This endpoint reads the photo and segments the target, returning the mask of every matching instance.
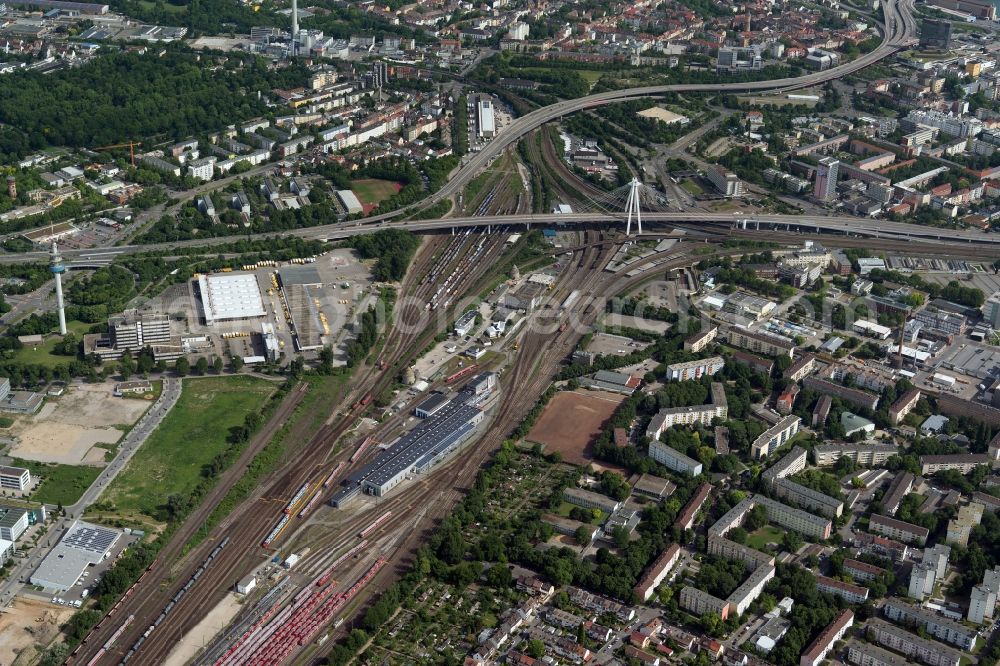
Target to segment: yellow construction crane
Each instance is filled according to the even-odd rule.
[[[130,151],[130,157],[132,166],[135,167],[135,157],[134,148],[142,145],[141,142],[136,142],[128,141],[130,142],[94,148],[93,150],[98,151],[105,151],[119,148],[128,147]]]

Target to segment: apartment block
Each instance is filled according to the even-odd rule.
[[[801,420],[798,416],[791,415],[783,418],[776,424],[763,433],[752,443],[751,452],[752,457],[756,459],[766,458],[772,452],[781,446],[798,432]]]
[[[871,467],[883,465],[887,459],[898,452],[898,448],[894,445],[877,443],[872,444],[843,442],[843,443],[820,444],[815,446],[813,450],[816,466],[828,466],[836,464],[839,459],[846,457],[858,465]]]
[[[847,650],[848,661],[856,666],[906,666],[908,663],[906,659],[878,646],[852,640],[848,643]]]
[[[778,480],[795,474],[805,469],[807,461],[807,451],[800,446],[794,446],[790,451],[777,462],[767,469],[762,475],[762,479],[766,482],[773,485]]]
[[[648,453],[650,458],[672,470],[680,473],[692,476],[697,476],[701,474],[703,470],[703,465],[699,461],[695,460],[664,443],[658,440],[650,441]]]
[[[755,501],[764,507],[767,512],[769,522],[797,531],[810,538],[824,540],[829,538],[832,530],[832,524],[830,520],[799,509],[794,508],[762,496],[756,496]]]
[[[877,408],[879,396],[856,389],[851,388],[813,376],[808,376],[803,379],[803,386],[811,389],[818,393],[840,398],[856,406],[872,410]]]
[[[923,475],[933,474],[939,471],[955,470],[963,474],[968,474],[980,465],[992,465],[992,459],[986,454],[967,454],[924,455],[919,457]]]
[[[884,569],[865,562],[849,558],[845,558],[843,562],[844,571],[856,581],[869,582],[888,572]]]
[[[982,505],[975,503],[969,503],[971,504],[960,507],[957,515],[947,523],[946,543],[967,547],[969,538],[974,527],[980,524],[984,510]]]
[[[647,570],[635,588],[635,593],[644,601],[648,601],[655,590],[666,577],[678,561],[680,554],[680,546],[675,543],[668,546]]]
[[[658,440],[666,429],[679,425],[693,425],[699,423],[710,424],[714,418],[726,419],[728,415],[728,403],[722,383],[712,382],[710,389],[710,403],[706,405],[663,408],[651,419],[646,431],[646,436],[653,440]]]
[[[926,639],[904,629],[877,618],[873,618],[866,624],[866,635],[869,640],[901,653],[912,659],[928,666],[959,666],[961,659],[961,653],[937,641]]]
[[[916,477],[910,472],[900,472],[893,480],[884,496],[882,500],[882,508],[884,513],[893,516],[896,512],[905,496],[911,492]]]
[[[842,598],[849,603],[854,604],[864,603],[868,599],[869,591],[867,587],[855,585],[824,576],[816,575],[816,587],[822,592],[828,593]]]
[[[920,562],[912,566],[908,588],[907,596],[918,601],[923,601],[925,598],[933,593],[934,586],[936,579],[936,567],[934,563],[930,562]]]
[[[724,620],[728,619],[729,607],[728,602],[691,586],[685,586],[681,591],[679,601],[680,606],[694,615],[699,617],[708,614],[718,615]]]
[[[919,389],[912,388],[905,393],[894,402],[889,410],[889,414],[890,422],[894,425],[899,425],[902,421],[918,403],[922,395]]]
[[[745,545],[734,542],[724,537],[709,533],[708,539],[708,553],[728,559],[742,561],[752,568],[767,565],[773,565],[774,557]]]
[[[720,330],[720,337],[730,345],[756,353],[772,356],[787,356],[793,359],[795,346],[794,342],[780,337],[753,331],[739,327],[731,327]]]
[[[922,546],[926,542],[929,532],[926,528],[878,514],[873,514],[869,520],[869,531],[873,533],[878,534],[907,543],[916,543]]]
[[[669,382],[678,381],[697,380],[706,375],[712,376],[716,374],[724,368],[725,362],[723,358],[719,356],[714,356],[709,358],[670,364],[666,367],[665,381]]]
[[[897,598],[889,598],[883,606],[883,612],[889,619],[902,624],[911,624],[922,628],[931,636],[969,652],[974,649],[978,635],[977,630],[941,616],[932,611]]]
[[[836,642],[842,638],[850,627],[853,626],[854,614],[850,609],[843,609],[835,618],[817,637],[800,657],[800,666],[818,666],[826,657]]]
[[[744,582],[733,591],[726,600],[730,605],[730,613],[734,613],[738,617],[742,615],[759,596],[769,581],[775,577],[776,569],[772,564],[765,564],[754,569]]]
[[[786,478],[776,480],[773,486],[773,492],[780,497],[793,502],[803,508],[814,511],[831,518],[839,517],[843,511],[843,501],[817,491]]]
[[[977,585],[972,588],[970,595],[969,609],[966,616],[968,620],[974,624],[983,624],[987,618],[992,618],[996,606],[997,598],[997,594],[986,585]]]
[[[684,349],[693,353],[698,353],[705,349],[709,344],[715,340],[719,330],[717,326],[709,326],[688,337],[684,342]]]
[[[711,484],[707,483],[703,483],[698,488],[688,502],[683,508],[675,521],[675,526],[683,530],[692,529],[695,518],[709,496],[713,488]]]

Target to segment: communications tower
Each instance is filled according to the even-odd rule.
[[[54,275],[56,288],[56,294],[58,311],[59,329],[61,335],[65,336],[67,331],[64,308],[64,301],[61,278],[66,269],[57,247],[56,241],[53,240],[51,248],[49,270]]]

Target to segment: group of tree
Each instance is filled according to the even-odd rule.
[[[377,259],[376,263],[372,271],[373,277],[376,281],[399,281],[404,277],[414,254],[420,243],[420,238],[408,231],[397,229],[383,229],[374,233],[355,236],[349,241],[349,245],[355,249],[363,259]]]

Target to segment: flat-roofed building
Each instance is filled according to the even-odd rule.
[[[843,511],[843,502],[838,499],[804,486],[788,478],[777,479],[773,486],[774,493],[804,508],[816,511],[825,516],[832,518],[839,517]]]
[[[751,449],[751,454],[754,459],[765,458],[781,446],[798,432],[801,419],[797,416],[791,415],[785,417],[754,440]]]
[[[784,355],[790,358],[794,357],[795,342],[787,339],[738,327],[730,327],[720,330],[720,337],[730,345],[753,352],[770,356],[779,356]]]
[[[670,446],[658,440],[653,440],[649,446],[649,457],[661,464],[674,471],[692,476],[697,476],[701,474],[703,470],[703,464],[676,450]]]
[[[710,404],[695,406],[683,406],[660,409],[651,419],[645,434],[652,440],[658,440],[666,429],[679,425],[693,425],[698,423],[709,424],[714,418],[726,419],[728,415],[728,402],[723,385],[717,382],[712,382],[710,389]]]
[[[669,382],[678,381],[697,380],[706,375],[711,376],[716,374],[724,368],[725,362],[723,358],[719,356],[714,356],[708,358],[676,363],[667,365],[665,376],[665,380]]]
[[[895,445],[878,443],[859,443],[837,442],[839,443],[821,444],[814,446],[813,453],[816,466],[828,466],[836,464],[840,459],[846,457],[856,464],[863,466],[882,466],[889,457],[898,453],[898,449]]]
[[[861,604],[868,600],[869,592],[867,587],[855,585],[821,575],[815,576],[817,589],[823,592],[831,594],[842,598],[849,603],[854,604]]]
[[[798,446],[794,446],[790,451],[777,462],[767,469],[762,475],[763,480],[772,485],[778,480],[795,474],[805,469],[808,455],[806,450]]]
[[[75,520],[60,541],[48,554],[30,578],[31,584],[50,590],[62,592],[73,587],[87,568],[100,562],[108,556],[122,534],[120,531]]]
[[[662,478],[648,473],[643,473],[633,486],[632,490],[634,494],[642,495],[656,499],[664,499],[673,494],[676,489],[676,484],[667,479]]]
[[[817,666],[821,663],[837,641],[841,639],[853,624],[854,614],[848,608],[840,611],[833,621],[826,627],[821,632],[800,657],[800,666]]]
[[[728,539],[710,532],[708,538],[708,553],[727,559],[741,561],[747,564],[749,568],[755,569],[761,566],[774,564],[774,557],[766,553]]]
[[[963,474],[968,474],[980,465],[992,465],[992,459],[986,454],[977,454],[966,453],[962,454],[927,455],[919,457],[923,475],[933,474],[940,471],[955,470]]]
[[[929,532],[926,528],[893,518],[877,514],[872,514],[869,519],[869,531],[881,535],[908,543],[916,543],[923,546],[929,536]]]
[[[890,597],[883,606],[883,611],[887,617],[895,622],[915,626],[924,630],[931,636],[967,651],[972,651],[975,647],[978,636],[977,630],[944,617],[932,611],[895,597]]]
[[[756,501],[763,506],[767,512],[769,522],[791,529],[811,538],[824,540],[829,538],[832,530],[832,524],[830,520],[799,509],[794,508],[766,497],[756,495]]]
[[[874,411],[878,406],[879,396],[856,389],[851,388],[814,376],[808,376],[803,379],[803,386],[818,393],[840,398],[856,406],[862,407]]]
[[[257,318],[262,317],[266,314],[258,282],[254,273],[230,273],[215,275],[201,275],[198,281],[206,324],[211,325],[219,322]]]
[[[776,569],[772,564],[763,564],[753,570],[743,583],[742,583],[726,598],[730,605],[730,613],[741,616],[760,595],[767,583],[775,577]]]
[[[0,489],[9,490],[14,490],[23,492],[29,488],[31,484],[31,475],[28,469],[17,467],[0,465]]]
[[[26,509],[19,507],[7,505],[0,505],[0,539],[15,543],[29,526],[29,513]]]
[[[571,487],[567,488],[563,491],[563,499],[572,504],[586,508],[596,508],[607,514],[613,513],[622,507],[622,503],[607,496],[580,488]]]
[[[916,634],[878,618],[871,618],[866,625],[866,635],[869,640],[901,653],[907,657],[928,666],[959,666],[962,657],[961,653],[937,641],[924,638]]]
[[[854,545],[863,553],[888,558],[895,562],[901,562],[905,560],[911,549],[904,543],[886,537],[860,532],[854,533]]]
[[[976,585],[971,589],[969,606],[967,616],[968,621],[974,624],[983,624],[986,618],[992,617],[996,606],[997,598],[997,593],[985,585]]]
[[[848,661],[856,666],[906,666],[910,663],[903,657],[877,646],[866,643],[862,643],[855,640],[848,641],[847,651]]]

